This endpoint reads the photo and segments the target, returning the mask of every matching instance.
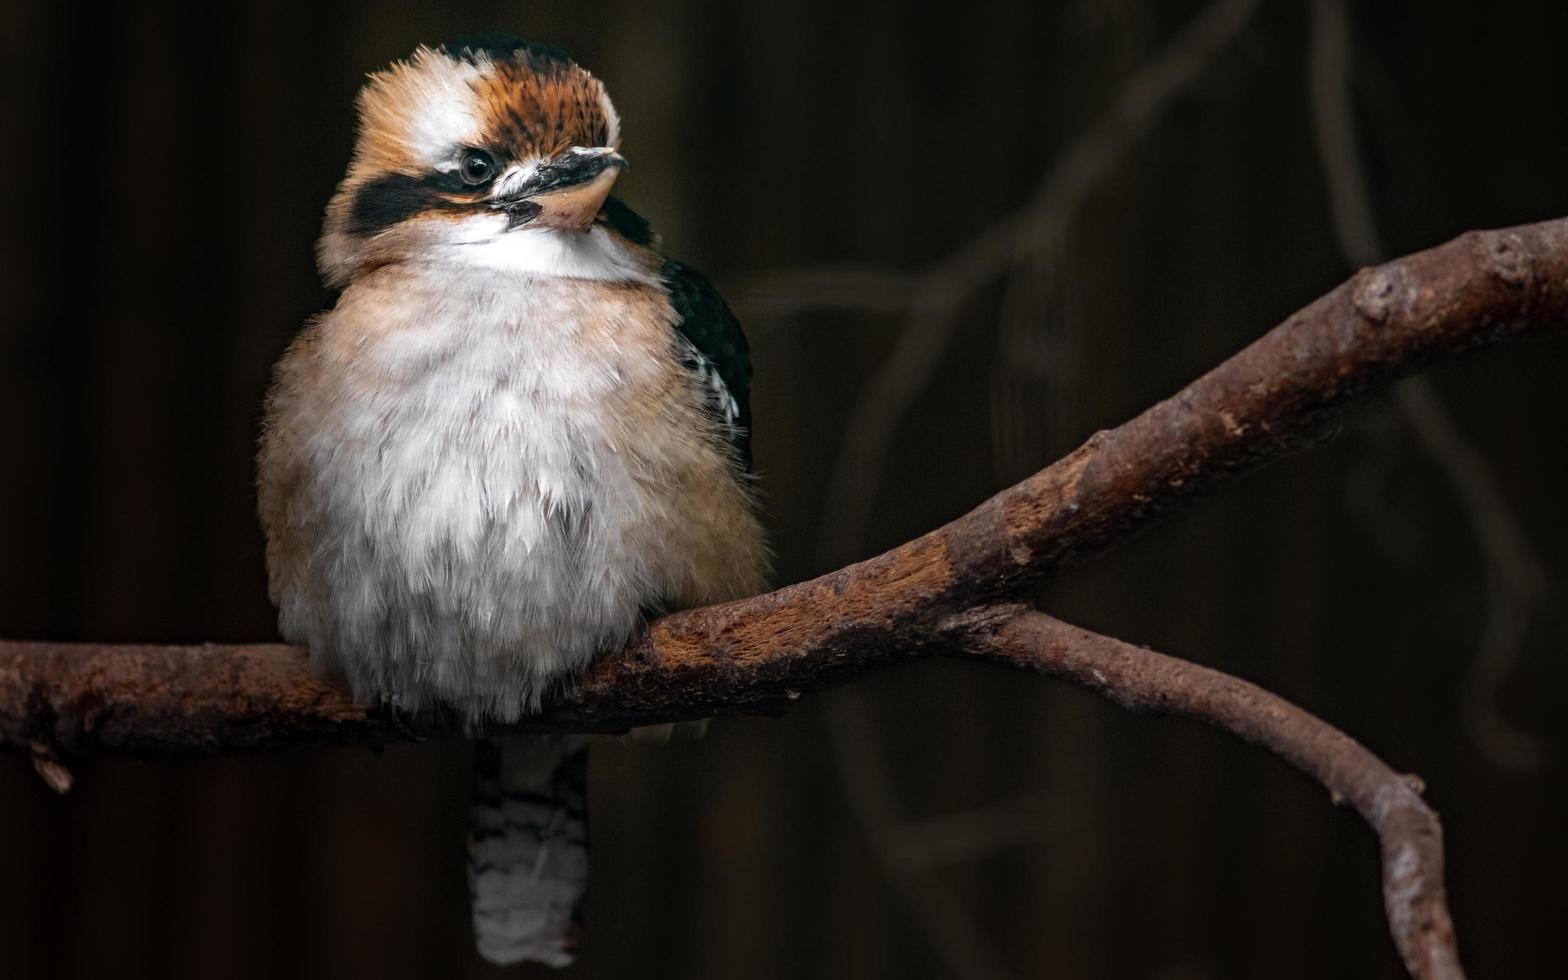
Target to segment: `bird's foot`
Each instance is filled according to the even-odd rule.
[[[663,613],[648,607],[643,607],[625,648],[632,653],[633,657],[650,667],[658,667],[662,665],[662,658],[651,638],[651,623]]]
[[[395,730],[406,739],[417,742],[427,741],[427,737],[418,729],[419,711],[404,708],[399,699],[393,695],[383,695],[378,700],[378,710]]]

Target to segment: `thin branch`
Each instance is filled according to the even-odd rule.
[[[780,710],[803,693],[932,648],[932,624],[966,607],[1023,596],[1042,580],[1126,540],[1193,496],[1325,437],[1346,405],[1439,358],[1469,348],[1568,326],[1568,219],[1469,235],[1356,276],[1176,394],[1115,429],[1098,433],[1072,454],[942,527],[874,558],[766,595],[663,617],[621,655],[605,657],[575,689],[516,730],[609,731],[720,714]],[[437,719],[402,725],[353,703],[342,690],[313,676],[304,650],[280,646],[139,647],[0,642],[0,745],[31,752],[35,742],[63,756],[96,752],[166,753],[258,750],[322,744],[361,744],[461,734],[457,724]]]
[[[753,282],[737,293],[737,307],[749,315],[837,308],[882,311],[904,307],[909,318],[889,356],[866,385],[845,426],[844,436],[828,484],[828,499],[820,529],[819,552],[830,551],[835,557],[857,552],[889,448],[899,424],[919,394],[928,387],[973,295],[1056,237],[1093,190],[1109,177],[1135,144],[1151,131],[1166,107],[1200,79],[1211,60],[1238,35],[1258,8],[1261,0],[1216,0],[1173,38],[1169,45],[1125,84],[1109,108],[1054,164],[1024,207],[1001,218],[925,269],[908,275],[869,269],[828,268],[815,275],[806,269]]]
[[[1544,752],[1541,742],[1510,723],[1497,706],[1497,694],[1521,654],[1529,624],[1546,594],[1550,576],[1512,511],[1484,454],[1464,434],[1434,386],[1425,378],[1411,378],[1396,390],[1396,404],[1424,452],[1449,482],[1467,518],[1484,562],[1488,619],[1470,675],[1464,706],[1466,725],[1479,748],[1496,763],[1512,770],[1538,766]],[[1344,257],[1351,267],[1374,265],[1386,259],[1386,249],[1378,230],[1351,97],[1351,24],[1344,0],[1313,0],[1309,79],[1315,134],[1329,195],[1335,236]]]
[[[1429,380],[1413,377],[1396,389],[1401,412],[1430,458],[1447,477],[1468,520],[1482,556],[1486,598],[1486,622],[1466,682],[1462,708],[1469,736],[1489,759],[1506,769],[1525,770],[1540,766],[1546,755],[1545,743],[1512,723],[1498,705],[1498,695],[1523,653],[1530,625],[1548,593],[1550,579],[1545,563],[1530,542],[1499,487],[1490,462],[1464,434]]]
[[[828,718],[833,736],[830,742],[851,809],[889,886],[907,908],[951,975],[969,980],[1009,980],[1013,975],[1001,962],[954,896],[900,858],[898,831],[905,821],[889,773],[878,753],[877,728],[871,723],[865,701],[853,690],[845,690],[828,707]]]
[[[974,861],[1002,850],[1037,842],[1042,836],[1042,821],[1048,808],[1041,796],[1031,795],[1005,797],[962,811],[907,822],[892,829],[889,850],[892,860],[908,868],[920,870]]]
[[[1281,698],[1236,677],[1068,625],[1043,614],[1028,612],[1009,618],[990,617],[990,625],[977,628],[967,616],[955,623],[953,644],[983,659],[998,659],[1094,690],[1128,710],[1177,716],[1207,723],[1269,750],[1324,785],[1336,801],[1350,804],[1380,837],[1384,900],[1391,931],[1408,971],[1418,980],[1462,980],[1463,974],[1444,890],[1442,832],[1437,817],[1421,798],[1419,780],[1399,774],[1358,743],[1321,720]]]
[[[918,275],[872,267],[843,265],[784,269],[756,275],[741,283],[731,294],[732,304],[749,323],[765,326],[771,320],[820,311],[850,311],[880,314],[904,313],[918,284]]]
[[[998,359],[1017,366],[1016,348],[1041,346],[1032,326],[1040,317],[1023,299],[1022,284],[1036,284],[1035,266],[1049,279],[1066,232],[1084,201],[1114,170],[1131,146],[1154,127],[1163,109],[1200,77],[1209,61],[1241,31],[1257,7],[1256,0],[1218,0],[1204,9],[1119,90],[1108,111],[1063,153],[1043,177],[1031,199],[916,277],[865,273],[852,277],[827,269],[817,282],[790,282],[805,309],[829,296],[857,300],[864,311],[907,303],[908,321],[889,356],[867,383],[849,417],[830,477],[817,540],[818,559],[827,567],[862,550],[864,531],[894,437],[910,407],[930,384],[973,295],[994,279],[1005,281]],[[896,829],[887,820],[871,824],[872,810],[860,805],[855,810],[891,888],[924,926],[922,930],[938,953],[958,975],[996,974],[995,957],[952,899],[910,869],[886,843]],[[864,792],[849,776],[863,784],[891,784],[881,764],[875,730],[868,725],[853,744],[845,744],[846,723],[841,720],[830,728],[847,792],[853,800]],[[1024,417],[997,412],[996,400],[1023,390],[1009,374],[1000,373],[993,388],[993,436],[998,464],[1011,463]],[[1006,419],[1010,438],[1001,438],[996,418]],[[860,759],[852,773],[843,760]]]
[[[1312,0],[1311,45],[1308,66],[1314,133],[1329,193],[1333,230],[1342,255],[1353,268],[1381,263],[1387,253],[1375,222],[1371,193],[1357,136],[1350,86],[1351,50],[1349,18],[1343,0]]]
[[[818,539],[851,555],[858,550],[893,437],[916,397],[928,387],[960,321],[965,301],[980,287],[1053,239],[1095,187],[1105,180],[1133,146],[1151,130],[1166,106],[1199,79],[1210,60],[1240,33],[1258,7],[1260,0],[1218,0],[1185,27],[1153,61],[1130,79],[1105,115],[1073,144],[1046,175],[1028,206],[1019,214],[1006,216],[938,264],[911,300],[911,318],[889,357],[870,380],[846,423],[843,439],[828,485],[828,496]]]

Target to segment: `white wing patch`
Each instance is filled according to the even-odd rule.
[[[739,406],[715,364],[682,335],[679,339],[681,361],[691,370],[696,373],[706,388],[711,401],[727,425],[737,425],[740,415]]]

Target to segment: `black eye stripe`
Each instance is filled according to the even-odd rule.
[[[376,234],[414,215],[427,210],[458,211],[471,209],[477,202],[452,201],[447,195],[471,193],[471,189],[457,173],[437,173],[420,176],[391,174],[367,182],[356,191],[351,202],[346,230],[352,235],[366,237]]]

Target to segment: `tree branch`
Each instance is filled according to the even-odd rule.
[[[516,731],[609,731],[718,714],[775,710],[808,691],[895,660],[954,648],[1084,684],[1129,707],[1159,710],[1209,722],[1273,750],[1353,805],[1383,839],[1385,900],[1394,936],[1411,974],[1423,980],[1462,978],[1442,890],[1440,829],[1415,788],[1347,737],[1253,685],[1004,606],[1047,577],[1122,542],[1186,499],[1324,437],[1343,407],[1432,361],[1464,349],[1568,326],[1568,219],[1492,232],[1469,233],[1445,245],[1358,274],[1178,393],[943,527],[876,557],[763,596],[663,617],[621,653],[603,659],[578,685]],[[305,650],[277,645],[160,647],[0,642],[0,746],[23,750],[57,789],[70,784],[60,757],[93,752],[185,753],[373,743],[462,734],[450,719],[423,719],[414,727],[354,704],[342,689],[312,675]]]
[[[904,905],[950,976],[964,980],[1013,980],[1014,974],[1007,969],[953,892],[920,873],[920,869],[899,860],[898,830],[905,820],[891,775],[879,756],[878,733],[860,693],[852,689],[841,693],[827,713],[833,735],[830,744],[839,770],[847,801],[889,887]]]
[[[1380,837],[1385,908],[1394,938],[1408,971],[1419,980],[1459,980],[1463,977],[1443,883],[1442,833],[1438,818],[1422,800],[1419,780],[1396,773],[1367,749],[1323,721],[1279,697],[1236,677],[1071,626],[1040,613],[1027,612],[976,627],[967,617],[955,628],[954,644],[983,659],[999,660],[1094,690],[1126,709],[1182,717],[1209,724],[1269,750],[1324,785],[1336,801],[1350,804]]]
[[[1200,79],[1208,65],[1245,28],[1260,5],[1260,0],[1213,0],[1122,86],[1105,112],[1061,154],[1043,176],[1031,200],[1020,209],[1005,215],[909,280],[908,321],[890,353],[871,378],[844,422],[844,435],[828,479],[827,498],[819,528],[819,552],[838,548],[837,555],[857,553],[886,459],[900,421],[936,373],[974,293],[1055,241],[1087,198],[1162,117],[1164,109]],[[817,292],[801,281],[795,287]]]
[[[806,691],[933,648],[933,624],[963,608],[1015,598],[1047,577],[1126,540],[1185,499],[1324,437],[1343,406],[1438,358],[1468,348],[1568,325],[1568,223],[1567,219],[1499,231],[1469,233],[1443,246],[1361,272],[1175,395],[1113,430],[1098,433],[1070,455],[945,526],[874,558],[766,595],[662,618],[622,654],[605,658],[572,692],[517,730],[604,731],[716,714],[778,710]],[[0,644],[0,745],[30,751],[35,744],[65,755],[107,751],[166,753],[256,750],[306,745],[379,743],[409,738],[405,727],[351,702],[341,690],[312,676],[304,650],[274,645],[184,647],[106,646],[11,642]],[[452,721],[433,718],[415,726],[426,738],[461,734]]]

